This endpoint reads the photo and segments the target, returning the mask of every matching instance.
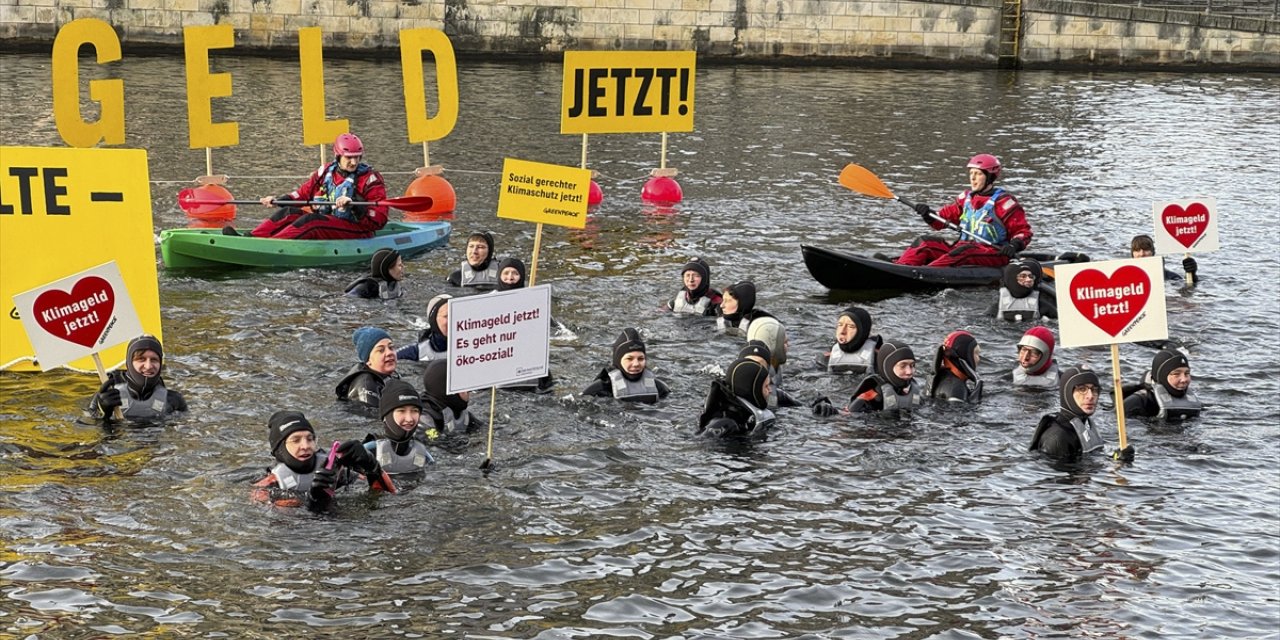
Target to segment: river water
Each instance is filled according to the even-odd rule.
[[[354,270],[159,274],[169,385],[186,393],[193,411],[163,427],[110,431],[75,421],[97,382],[83,373],[0,374],[0,636],[48,638],[157,637],[793,638],[1275,638],[1280,627],[1280,379],[1277,234],[1280,76],[711,67],[698,72],[696,132],[670,135],[668,164],[679,169],[686,201],[670,211],[640,206],[639,191],[661,148],[658,134],[591,137],[589,161],[607,195],[585,230],[545,229],[538,274],[554,288],[554,316],[568,328],[554,339],[550,362],[560,384],[549,397],[498,394],[494,473],[482,474],[483,438],[461,453],[440,453],[431,473],[396,496],[342,495],[334,517],[269,511],[249,503],[247,487],[267,465],[265,418],[278,408],[304,409],[322,440],[363,436],[375,423],[335,403],[332,388],[352,360],[351,329],[377,323],[405,343],[424,325],[424,306],[459,260],[468,230],[493,229],[501,253],[530,257],[534,227],[494,217],[502,157],[578,165],[581,138],[558,134],[559,66],[467,63],[460,68],[461,115],[455,132],[430,148],[459,192],[455,236],[448,247],[409,262],[408,297],[388,306],[337,296]],[[707,322],[664,315],[658,302],[679,288],[679,268],[692,254],[706,257],[718,287],[749,277],[760,287],[760,305],[785,321],[792,339],[786,386],[803,401],[847,395],[852,381],[815,372],[811,358],[830,344],[836,315],[851,299],[817,285],[800,261],[801,242],[862,252],[895,251],[925,229],[910,209],[850,193],[835,183],[844,163],[863,163],[903,196],[940,205],[963,186],[968,155],[996,152],[1007,165],[1004,184],[1024,202],[1037,234],[1033,248],[1121,257],[1131,235],[1150,230],[1152,200],[1208,195],[1218,199],[1223,250],[1200,256],[1202,287],[1168,293],[1170,334],[1189,344],[1197,392],[1212,410],[1186,426],[1128,421],[1138,461],[1121,469],[1101,460],[1055,466],[1024,451],[1039,416],[1054,409],[1053,397],[1008,392],[996,378],[1012,366],[1019,329],[980,316],[995,292],[970,290],[862,299],[883,335],[908,341],[924,361],[949,330],[967,328],[983,342],[989,396],[978,408],[929,406],[902,422],[868,417],[814,419],[806,408],[784,409],[769,440],[752,445],[706,443],[692,436],[709,381],[731,361],[741,339],[713,336]],[[301,147],[296,68],[289,60],[218,59],[215,70],[234,73],[235,97],[218,101],[214,117],[240,121],[241,145],[213,156],[240,198],[287,192],[316,161],[316,149]],[[204,169],[204,152],[187,148],[181,59],[130,58],[85,77],[124,77],[129,146],[149,148],[156,230],[186,225],[173,194]],[[422,161],[421,147],[405,142],[398,64],[334,59],[326,63],[330,115],[348,117],[397,195]],[[675,392],[656,408],[630,409],[577,395],[608,360],[609,344],[628,325],[643,329],[653,367]],[[57,145],[45,57],[7,54],[0,126],[5,144]],[[1105,348],[1060,351],[1060,362],[1111,370]],[[1125,379],[1137,378],[1154,352],[1128,344],[1121,351]],[[245,208],[240,224],[255,223],[261,209]],[[1101,420],[1114,447],[1114,419]],[[420,368],[401,366],[420,387]],[[473,402],[485,414],[488,392]]]

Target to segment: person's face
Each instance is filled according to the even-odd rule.
[[[858,330],[856,324],[846,316],[841,316],[837,322],[835,336],[839,344],[847,344],[856,338]]]
[[[449,303],[446,302],[445,304],[441,305],[436,314],[436,323],[440,330],[440,334],[447,336],[449,332]]]
[[[420,409],[415,406],[403,406],[395,409],[392,414],[394,422],[402,429],[409,431],[416,427],[419,421],[421,413]]]
[[[464,391],[459,393],[456,395],[464,401],[469,403],[470,397],[470,391]]]
[[[981,361],[981,346],[974,347],[973,358],[973,368],[976,370]]]
[[[893,367],[893,371],[894,375],[903,380],[908,380],[914,377],[915,369],[915,359],[908,359],[897,362]]]
[[[1023,287],[1030,288],[1034,286],[1035,280],[1034,275],[1029,271],[1021,271],[1017,274],[1016,279],[1017,283]]]
[[[976,168],[970,168],[968,173],[970,186],[973,191],[980,191],[986,186],[986,176],[982,171]]]
[[[1073,396],[1076,403],[1086,415],[1091,415],[1095,412],[1098,399],[1100,392],[1100,387],[1092,384],[1086,384],[1073,387]]]
[[[694,291],[702,284],[702,278],[699,273],[691,269],[683,272],[682,277],[685,288],[690,291]]]
[[[646,366],[646,356],[644,352],[636,351],[625,353],[620,362],[623,371],[632,375],[637,375],[643,372]]]
[[[772,379],[770,376],[766,376],[762,385],[762,391],[763,395],[767,398],[772,395],[773,391],[773,386]]]
[[[402,257],[398,257],[388,272],[392,279],[396,281],[401,281],[404,277],[404,263]]]
[[[1189,367],[1179,367],[1170,372],[1167,376],[1167,382],[1169,386],[1180,391],[1185,392],[1189,386],[1191,381],[1191,376]]]
[[[147,349],[134,352],[131,361],[132,365],[135,370],[146,378],[150,378],[158,375],[161,367],[161,358],[157,352]]]
[[[309,460],[314,454],[316,439],[314,433],[304,430],[291,433],[286,439],[285,444],[286,451],[294,458],[301,461]]]
[[[473,266],[477,266],[484,262],[488,255],[488,245],[483,239],[472,239],[467,243],[466,254],[468,262]]]
[[[1154,255],[1154,252],[1152,250],[1145,248],[1136,248],[1131,250],[1131,254],[1133,258],[1149,257]]]
[[[395,371],[397,364],[395,351],[389,338],[384,338],[376,344],[372,350],[366,363],[370,368],[379,373],[385,375],[389,374]]]
[[[500,274],[500,280],[505,284],[510,285],[514,285],[520,282],[521,276],[519,270],[514,267],[505,267]]]
[[[1030,346],[1020,346],[1018,350],[1018,364],[1025,369],[1030,369],[1036,366],[1041,360],[1043,356],[1042,352]]]
[[[726,291],[723,295],[721,305],[721,309],[724,314],[732,314],[738,312],[738,301],[731,293]]]
[[[362,156],[357,155],[355,156],[339,156],[338,160],[338,168],[345,172],[354,172],[362,160]]]

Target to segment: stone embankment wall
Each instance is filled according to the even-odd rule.
[[[320,26],[326,53],[392,55],[402,29],[429,27],[444,30],[459,53],[553,58],[564,50],[697,50],[702,61],[834,64],[958,66],[1242,68],[1280,70],[1280,20],[1063,0],[948,0],[944,2],[815,0],[0,0],[0,49],[47,48],[60,26],[74,19],[90,17],[107,21],[118,31],[125,49],[181,48],[183,26],[229,24],[236,29],[236,51],[289,51],[297,47],[297,29]]]

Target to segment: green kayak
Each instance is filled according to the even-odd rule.
[[[161,231],[161,254],[164,265],[171,269],[256,267],[281,268],[316,267],[351,265],[367,265],[373,253],[382,248],[394,248],[406,258],[444,244],[451,234],[451,224],[446,222],[402,223],[391,222],[370,238],[334,240],[304,240],[249,237],[244,229],[241,236],[224,235],[220,229],[190,228]]]

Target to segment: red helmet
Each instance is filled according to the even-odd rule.
[[[339,135],[336,139],[333,146],[333,152],[336,157],[347,156],[362,156],[364,149],[361,140],[353,134],[345,133]]]
[[[972,157],[967,164],[967,168],[976,168],[989,175],[992,180],[998,178],[1001,170],[1001,165],[999,159],[993,155],[989,154],[979,154]]]

